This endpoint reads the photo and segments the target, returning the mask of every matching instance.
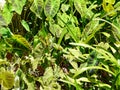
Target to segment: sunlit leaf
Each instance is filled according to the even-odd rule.
[[[12,5],[7,3],[6,5],[5,3],[5,5],[2,12],[2,16],[5,21],[6,24],[9,24],[11,21],[13,15],[12,10]]]
[[[110,90],[111,86],[108,84],[100,83],[98,85],[94,85],[102,88],[103,87],[108,87]]]
[[[13,87],[14,83],[14,78],[15,78],[13,73],[7,71],[3,71],[5,72],[2,72],[1,78],[2,77],[3,86],[9,89]]]
[[[97,32],[101,29],[104,24],[102,23],[103,24],[99,24],[99,21],[91,20],[85,27],[82,33],[81,37],[81,41],[85,42],[86,43],[87,43],[93,38],[96,33]]]
[[[110,34],[106,32],[102,32],[102,34],[106,36],[108,39],[110,36]]]
[[[5,60],[0,59],[0,65],[5,65],[10,64]]]
[[[74,0],[74,5],[76,9],[80,14],[83,19],[83,17],[87,18],[91,18],[91,17],[93,14],[93,12],[87,8],[87,4],[85,0]]]
[[[6,23],[4,18],[3,17],[1,13],[0,16],[0,27],[3,26],[7,26],[7,23]]]
[[[59,13],[57,14],[58,17],[57,20],[58,20],[58,23],[61,27],[64,27],[65,26],[65,23],[67,23],[69,19],[69,15],[66,14],[66,13],[63,13],[61,14],[61,13]],[[62,20],[64,20],[64,22]],[[64,22],[66,22],[64,23]]]
[[[116,53],[116,49],[111,46],[110,45],[110,49],[111,49],[113,53]]]
[[[115,0],[103,0],[103,2],[110,3],[110,4],[114,4],[115,2]]]
[[[21,45],[25,47],[29,50],[31,51],[31,47],[27,40],[23,37],[20,35],[13,35],[12,38],[15,42],[20,44]]]
[[[113,75],[114,77],[115,75],[116,74],[111,71],[101,67],[97,66],[91,66],[89,67],[84,67],[79,69],[81,70],[76,71],[75,75],[73,76],[75,77],[88,70],[93,69],[100,69],[105,71]]]
[[[24,4],[25,6],[26,0],[10,0],[8,1],[12,3],[13,10],[17,12],[18,14],[22,14],[21,13],[23,9]]]
[[[110,15],[108,16],[112,16],[116,14],[116,11],[115,13],[113,5],[115,2],[115,0],[103,0],[103,1],[102,5],[104,10]]]
[[[48,83],[46,84],[50,84],[50,83],[53,78],[53,71],[51,67],[47,67],[49,68],[46,68],[43,79],[44,79],[44,82]]]
[[[115,7],[119,12],[120,10],[120,2],[118,2],[114,5],[114,9]]]
[[[26,31],[30,32],[30,30],[29,26],[25,20],[22,20],[21,22],[23,26],[26,30]]]
[[[68,4],[69,5],[65,4],[62,4],[61,8],[63,12],[65,12],[69,9],[70,5]]]
[[[72,45],[81,46],[87,48],[92,49],[101,54],[106,58],[104,59],[110,60],[114,65],[118,66],[118,64],[116,58],[109,52],[105,50],[98,47],[99,48],[95,48],[87,44],[81,43],[69,43]]]
[[[33,2],[31,7],[30,8],[31,11],[35,13],[37,17],[42,18],[41,16],[44,6],[44,1],[42,0],[34,0],[34,2]]]
[[[9,28],[2,27],[1,29],[0,27],[0,34],[4,37],[9,37],[13,34],[12,33]]]
[[[46,0],[45,3],[44,12],[46,16],[46,17],[50,18],[51,16],[52,18],[57,14],[60,4],[60,0]]]
[[[33,82],[29,82],[27,79],[25,74],[22,75],[22,76],[25,83],[27,84],[28,88],[26,89],[31,90],[35,90],[35,87]]]
[[[60,33],[61,34],[63,29],[58,25],[56,24],[50,24],[50,31],[54,36],[59,37],[60,37]]]

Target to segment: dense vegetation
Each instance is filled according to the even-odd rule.
[[[16,90],[77,90],[120,90],[120,0],[6,0],[4,5],[0,3],[0,86],[1,90],[7,90],[5,89]]]

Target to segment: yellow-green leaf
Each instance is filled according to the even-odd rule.
[[[113,5],[115,2],[115,0],[103,0],[102,7],[103,5],[103,10],[107,12],[109,15],[110,16],[112,16],[116,14],[116,11],[115,13]]]
[[[27,40],[22,36],[20,35],[13,35],[12,38],[15,42],[23,46],[27,49],[31,51],[31,47]]]
[[[26,0],[9,0],[12,4],[12,6],[13,10],[17,12],[18,14],[22,14],[21,13],[23,9],[24,4],[25,6]]]
[[[56,14],[59,9],[60,4],[60,0],[46,0],[45,3],[44,11],[47,18],[48,16],[48,18],[51,17],[53,18]]]
[[[42,0],[34,0],[30,8],[30,10],[34,13],[35,13],[38,18],[43,18],[41,16],[43,9],[44,5],[44,1]]]
[[[4,60],[0,59],[0,65],[9,64],[6,60]]]
[[[26,31],[30,32],[30,30],[29,26],[25,20],[22,20],[21,23],[26,30]]]
[[[102,0],[105,2],[110,4],[114,4],[115,2],[115,0]]]
[[[8,71],[4,71],[3,73],[2,71],[2,75],[0,75],[2,79],[2,82],[3,86],[9,89],[13,87],[14,83],[14,78],[15,78],[13,73],[12,73]],[[0,80],[1,80],[1,79],[0,78]]]

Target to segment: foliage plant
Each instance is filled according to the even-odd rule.
[[[1,90],[119,90],[120,88],[120,0],[0,0],[0,86]]]

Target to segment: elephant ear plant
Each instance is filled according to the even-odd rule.
[[[120,28],[120,0],[58,0],[0,0],[0,90],[54,90],[120,90]]]

